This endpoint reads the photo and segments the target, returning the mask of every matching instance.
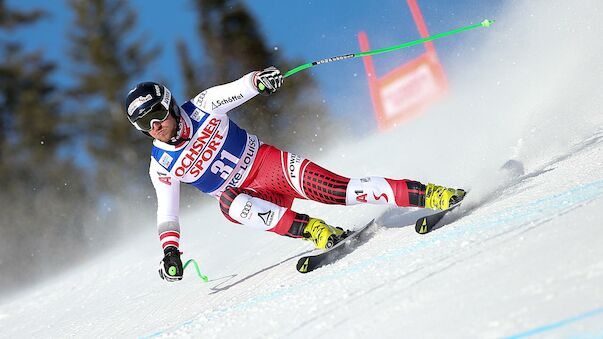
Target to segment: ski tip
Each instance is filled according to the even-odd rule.
[[[511,159],[507,161],[500,167],[500,170],[507,174],[510,177],[519,177],[524,175],[525,173],[525,168],[524,163],[520,161],[515,159]]]

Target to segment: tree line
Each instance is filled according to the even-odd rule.
[[[140,225],[135,221],[155,214],[155,194],[147,174],[150,155],[150,141],[128,123],[124,113],[123,102],[127,92],[153,64],[164,48],[176,48],[179,56],[172,70],[180,71],[188,98],[178,98],[180,103],[211,86],[235,80],[250,71],[277,64],[284,71],[303,62],[287,59],[267,46],[258,22],[240,0],[189,0],[197,15],[197,41],[176,40],[162,45],[155,44],[135,32],[140,22],[135,9],[127,0],[66,0],[66,6],[74,15],[67,33],[69,48],[64,54],[71,66],[69,70],[60,69],[56,63],[46,57],[43,49],[26,48],[25,43],[11,37],[11,33],[50,19],[50,14],[40,9],[17,10],[0,0],[0,53],[2,57],[0,63],[0,176],[3,182],[0,197],[0,284],[4,292],[62,270],[100,252],[117,239],[139,227],[154,229],[154,225]],[[325,108],[315,97],[316,84],[306,72],[287,79],[286,89],[269,98],[260,97],[247,103],[231,115],[233,119],[266,142],[294,148],[318,141],[331,123]],[[199,204],[199,193],[190,189],[183,189],[183,201]],[[204,57],[195,56],[186,46],[194,43],[202,46]],[[57,74],[68,77],[70,81],[57,81]]]

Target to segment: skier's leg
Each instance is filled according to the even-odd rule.
[[[375,176],[360,178],[352,178],[347,188],[346,195],[346,205],[352,205],[364,203],[375,204],[388,204],[403,207],[425,207],[425,200],[426,186],[420,182],[406,179],[398,180]]]
[[[272,146],[265,144],[260,147],[257,163],[254,163],[251,173],[244,186],[260,190],[265,189],[297,198],[307,199],[328,204],[351,205],[362,203],[377,204],[385,204],[402,207],[424,207],[440,209],[444,209],[456,199],[460,201],[465,193],[461,190],[450,189],[432,184],[425,185],[420,182],[406,179],[399,180],[380,177],[351,178],[345,177],[330,171],[308,160],[294,154],[280,150]]]
[[[406,179],[399,180],[375,176],[360,178],[348,178],[334,173],[310,161],[306,161],[303,174],[303,191],[306,198],[316,201],[331,204],[353,205],[362,203],[388,205],[403,207],[423,207],[439,209],[445,209],[456,201],[462,199],[464,195],[464,191],[431,184],[425,185],[420,182]]]
[[[265,144],[261,146],[250,173],[242,187],[260,191],[271,191],[296,198],[307,199],[329,204],[338,204],[345,205],[346,189],[350,179],[330,172],[320,167],[308,160],[294,154],[280,150],[270,145]]]
[[[222,212],[226,218],[233,222],[249,226],[256,229],[275,232],[281,235],[286,235],[292,237],[301,237],[303,228],[307,222],[308,216],[294,212],[289,208],[292,204],[293,198],[269,192],[258,192],[237,188],[228,188],[220,197],[220,207]]]
[[[321,220],[312,218],[307,215],[295,212],[290,209],[293,199],[273,192],[259,192],[237,188],[231,188],[223,192],[220,198],[220,206],[223,213],[230,221],[252,227],[256,229],[274,232],[278,234],[296,238],[302,238],[314,241],[318,248],[328,248],[337,242],[339,236],[343,234],[343,230],[325,224]]]

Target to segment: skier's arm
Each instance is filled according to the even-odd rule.
[[[233,82],[213,87],[206,90],[196,96],[192,101],[197,106],[207,113],[225,113],[242,104],[249,100],[258,94],[267,95],[274,93],[282,85],[282,74],[275,67],[270,67],[262,71],[254,71]]]
[[[171,175],[152,157],[149,173],[157,195],[157,226],[159,238],[164,253],[164,257],[160,264],[159,271],[160,277],[168,281],[182,280],[182,263],[180,259],[179,244],[180,236],[179,213],[180,181]],[[174,267],[172,271],[170,267]]]
[[[162,246],[164,249],[168,246],[175,246],[177,249],[179,245],[180,230],[179,221],[179,204],[180,184],[179,180],[170,175],[169,172],[159,165],[155,159],[151,159],[151,164],[149,173],[157,195],[157,226]]]

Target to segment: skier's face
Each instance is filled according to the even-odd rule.
[[[175,136],[176,130],[176,121],[174,117],[170,114],[167,119],[160,122],[158,121],[154,121],[152,127],[151,131],[149,133],[152,137],[163,142],[169,142],[172,137]]]

